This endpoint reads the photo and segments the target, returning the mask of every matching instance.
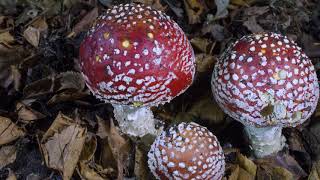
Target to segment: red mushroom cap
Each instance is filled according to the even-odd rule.
[[[274,33],[262,33],[245,36],[231,45],[218,61],[215,67],[212,78],[212,88],[215,99],[223,110],[233,118],[247,125],[254,125],[258,127],[263,127],[271,125],[290,126],[295,126],[300,124],[310,117],[316,107],[319,96],[319,86],[316,73],[311,61],[294,41],[290,40],[285,36]]]
[[[181,28],[172,20],[162,12],[154,10],[147,6],[136,4],[122,4],[113,7],[107,11],[104,15],[100,16],[81,45],[80,50],[80,65],[88,87],[96,97],[110,103],[126,105],[134,104],[139,105],[155,105],[167,102],[185,91],[192,83],[195,71],[195,59],[193,50],[187,38]]]
[[[217,180],[222,178],[225,170],[225,164],[223,151],[216,137],[206,128],[195,123],[180,123],[180,124],[172,127],[166,131],[163,131],[156,139],[152,145],[148,155],[148,165],[155,177],[162,180],[167,179],[204,179]]]

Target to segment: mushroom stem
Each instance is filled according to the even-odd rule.
[[[114,115],[116,120],[118,121],[121,131],[126,134],[133,136],[137,136],[141,137],[147,134],[151,134],[156,135],[160,133],[161,129],[156,129],[155,127],[156,121],[150,108],[151,107],[134,107],[123,105],[117,105],[113,104],[114,110]]]
[[[245,131],[248,137],[255,156],[259,158],[267,156],[277,152],[281,150],[283,147],[285,143],[285,138],[282,134],[282,127],[278,126],[268,127],[264,127],[260,128],[252,126],[245,126]]]

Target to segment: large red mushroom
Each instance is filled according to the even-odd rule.
[[[263,157],[279,151],[283,148],[285,140],[281,132],[283,127],[294,127],[301,124],[309,118],[315,110],[319,96],[319,86],[316,73],[313,65],[311,61],[297,44],[285,36],[274,33],[258,33],[244,36],[229,47],[223,54],[215,66],[212,77],[212,88],[215,99],[223,110],[234,119],[239,121],[245,125],[245,130],[248,135],[252,147],[257,157]]]
[[[148,6],[137,4],[120,4],[109,9],[97,19],[80,46],[80,67],[86,83],[88,87],[95,96],[105,102],[110,103],[114,106],[114,114],[119,123],[121,129],[128,134],[136,136],[142,136],[146,134],[155,132],[153,115],[149,106],[155,106],[168,102],[185,91],[192,83],[195,71],[195,59],[193,50],[186,36],[178,24],[163,13]]]

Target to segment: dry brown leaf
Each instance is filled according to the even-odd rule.
[[[226,179],[231,180],[237,180],[239,175],[239,169],[240,169],[239,165],[234,165],[232,164],[230,168],[231,173],[230,174],[228,178]]]
[[[256,1],[254,0],[230,0],[230,3],[235,5],[242,6],[248,6],[252,3]]]
[[[161,0],[133,0],[134,3],[142,3],[146,5],[150,6],[155,9],[158,10],[165,12],[165,11],[167,7],[162,5],[160,1]]]
[[[96,7],[94,8],[83,17],[80,22],[77,23],[73,29],[73,30],[68,36],[68,37],[76,35],[80,32],[83,31],[87,31],[87,30],[96,19],[97,19],[98,15],[98,8]]]
[[[247,16],[257,16],[262,15],[268,12],[269,10],[269,6],[256,6],[252,7],[249,7],[244,10],[244,14]]]
[[[142,149],[137,146],[136,147],[135,156],[135,160],[134,173],[138,179],[151,179],[149,170],[147,162],[147,153],[142,150]]]
[[[216,57],[213,56],[208,54],[200,53],[202,54],[196,54],[196,66],[197,72],[205,72],[212,71],[214,65],[217,60]]]
[[[194,47],[198,49],[199,50],[204,53],[208,53],[208,49],[207,51],[209,45],[212,43],[209,39],[197,37],[193,38],[190,41],[193,46]]]
[[[86,164],[82,162],[79,163],[80,169],[80,173],[83,179],[84,178],[88,180],[103,180],[105,179],[101,177],[96,171],[92,169]]]
[[[215,0],[215,3],[217,7],[217,9],[214,19],[219,19],[224,18],[228,15],[228,11],[227,8],[229,4],[229,0]]]
[[[98,131],[97,129],[96,135],[100,137],[102,139],[104,139],[108,136],[106,123],[105,120],[104,120],[98,116],[96,116],[98,127]]]
[[[189,24],[193,24],[200,23],[202,14],[206,8],[202,1],[198,0],[184,0],[184,3],[185,9],[187,13]]]
[[[85,143],[80,156],[79,161],[83,162],[87,162],[91,160],[93,158],[95,151],[96,153],[97,145],[97,139],[95,135],[89,132],[88,132],[85,139]]]
[[[14,42],[15,39],[14,38],[9,32],[10,31],[7,31],[0,33],[0,44],[3,44],[8,47],[12,47],[9,45]]]
[[[44,95],[53,92],[54,84],[54,76],[49,76],[49,77],[38,80],[31,83],[25,86],[24,90],[23,88],[23,93],[26,98],[27,98]]]
[[[47,104],[50,105],[56,104],[62,102],[70,101],[80,99],[89,95],[90,95],[90,91],[88,91],[90,90],[81,92],[79,91],[75,92],[65,91],[55,95],[51,98],[50,99]]]
[[[273,170],[273,179],[289,180],[295,179],[294,178],[291,172],[285,169],[286,168],[278,167],[274,167]]]
[[[85,82],[81,74],[77,72],[69,71],[57,75],[55,78],[55,82],[54,91],[70,90],[79,91],[83,90],[85,87]]]
[[[38,47],[40,39],[40,30],[31,26],[30,26],[24,31],[23,35],[26,40],[32,45],[35,47]]]
[[[282,153],[278,153],[274,162],[270,163],[273,165],[276,165],[285,169],[289,171],[294,175],[294,179],[297,179],[308,176],[307,175],[307,174],[300,165],[293,157],[288,154]]]
[[[255,176],[254,176],[244,169],[240,167],[239,169],[238,180],[254,180],[255,178]]]
[[[45,18],[44,17],[40,17],[31,24],[32,26],[40,31],[40,33],[46,31],[48,29],[48,25]]]
[[[41,147],[47,167],[59,170],[62,174],[64,179],[70,179],[76,166],[80,156],[85,141],[86,133],[86,129],[77,124],[71,119],[63,114],[59,113],[55,120],[51,126],[44,135],[41,141]]]
[[[241,167],[244,169],[250,174],[254,177],[256,176],[257,168],[257,167],[254,162],[253,162],[246,157],[240,153],[238,151],[237,155],[237,159],[240,166]]]
[[[127,159],[131,150],[131,144],[129,140],[130,139],[126,139],[122,136],[121,136],[119,131],[115,126],[112,119],[109,121],[102,120],[102,122],[107,123],[109,123],[104,126],[106,128],[105,132],[107,136],[105,137],[108,141],[107,146],[109,147],[103,147],[106,148],[110,147],[112,154],[115,159],[117,164],[118,174],[118,178],[123,178],[126,165],[128,163]]]
[[[16,159],[16,147],[12,145],[13,146],[4,146],[1,148],[0,149],[0,169],[1,169],[7,165],[14,162]]]
[[[32,97],[39,96],[51,93],[58,93],[52,97],[48,102],[48,104],[52,104],[64,101],[74,100],[85,96],[90,94],[90,92],[85,90],[85,84],[84,79],[83,79],[81,74],[76,72],[69,71],[53,76],[49,76],[47,77],[34,82],[27,85],[23,90],[24,95],[29,98]]]
[[[224,113],[220,108],[216,102],[211,98],[206,96],[204,96],[191,107],[190,112],[190,113],[199,118],[204,120],[208,120],[210,123],[215,124],[220,124],[224,122]]]
[[[10,80],[11,78],[14,86],[14,89],[17,91],[19,91],[21,76],[20,72],[17,67],[18,66],[12,65],[10,66],[11,68]]]
[[[312,169],[308,177],[308,180],[319,180],[320,178],[320,161],[318,161],[314,163],[312,167]]]
[[[46,116],[41,113],[32,109],[21,102],[18,102],[16,105],[16,111],[18,114],[19,119],[25,122],[28,122],[44,118]]]
[[[247,29],[253,33],[257,33],[265,31],[264,30],[256,21],[256,17],[254,16],[250,16],[252,17],[248,17],[250,18],[242,24],[246,27],[247,27]]]
[[[8,118],[0,116],[0,146],[4,144],[10,143],[11,142],[15,140],[20,137],[25,135],[24,131],[21,129]]]

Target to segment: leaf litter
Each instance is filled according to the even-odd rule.
[[[135,138],[126,136],[119,131],[117,122],[113,120],[112,108],[92,97],[80,73],[77,62],[79,45],[89,27],[96,17],[112,5],[130,1],[106,0],[66,0],[62,1],[48,0],[41,1],[29,0],[27,1],[0,1],[0,80],[0,96],[3,100],[0,104],[0,179],[19,179],[124,179],[128,178],[153,179],[148,168],[146,155],[154,137]],[[319,179],[320,173],[319,157],[320,149],[319,107],[307,123],[295,129],[283,129],[288,143],[286,148],[276,156],[259,159],[251,158],[240,124],[226,116],[212,98],[209,80],[215,63],[225,48],[234,40],[245,34],[267,31],[281,32],[296,40],[305,50],[306,54],[312,58],[318,72],[320,68],[320,55],[318,51],[320,42],[319,29],[320,20],[319,15],[320,7],[316,0],[305,1],[301,0],[291,1],[284,0],[272,1],[242,0],[161,0],[135,0],[134,2],[143,3],[165,12],[177,22],[187,34],[195,51],[197,67],[197,75],[191,88],[168,104],[152,109],[157,117],[167,126],[182,121],[194,121],[206,126],[216,134],[221,141],[224,149],[234,149],[226,154],[227,167],[224,179]],[[34,169],[25,167],[25,161],[33,162]],[[21,158],[21,154],[27,154],[25,159]],[[37,153],[38,145],[42,154]]]

